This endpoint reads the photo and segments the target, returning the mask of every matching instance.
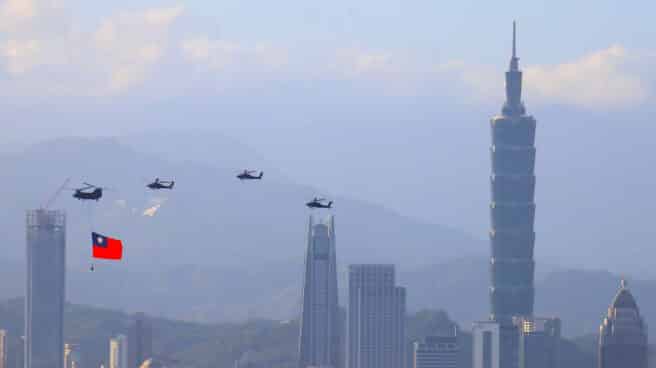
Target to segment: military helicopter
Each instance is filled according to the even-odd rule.
[[[333,201],[330,201],[326,204],[324,204],[325,199],[323,198],[319,198],[315,197],[312,201],[306,203],[306,206],[310,208],[311,209],[319,208],[324,209],[328,209],[332,208],[332,205]]]
[[[243,172],[237,175],[237,178],[241,180],[261,180],[263,177],[263,171],[260,171],[259,175],[255,176],[256,175],[252,175],[258,171],[255,170],[244,170]]]
[[[147,185],[148,188],[154,190],[167,189],[172,190],[176,182],[172,181],[162,181],[161,182],[159,178],[156,178],[155,181]]]
[[[73,197],[79,200],[94,200],[98,201],[102,197],[104,188],[93,185],[85,182],[85,187],[74,189]]]

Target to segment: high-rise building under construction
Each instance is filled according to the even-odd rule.
[[[64,363],[63,323],[64,319],[65,285],[65,268],[66,218],[63,212],[41,209],[27,212],[27,276],[25,314],[25,368],[61,368]]]

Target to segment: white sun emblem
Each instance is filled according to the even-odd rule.
[[[102,237],[98,237],[97,240],[99,244],[102,244],[103,243],[103,239]]]

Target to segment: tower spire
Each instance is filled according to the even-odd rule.
[[[512,46],[512,55],[510,63],[510,71],[518,71],[519,67],[518,63],[519,59],[517,56],[516,51],[516,21],[513,21],[513,25]]]
[[[519,69],[519,59],[516,52],[516,21],[513,21],[512,50],[512,54],[510,62],[509,69],[506,73],[506,101],[502,109],[502,113],[509,116],[521,115],[525,113],[525,109],[521,101],[522,81],[522,73]]]
[[[512,51],[512,57],[515,58],[516,58],[516,21],[513,21],[513,32]]]

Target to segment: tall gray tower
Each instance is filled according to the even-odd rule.
[[[152,345],[153,335],[152,327],[150,322],[144,313],[136,313],[133,318],[133,322],[129,328],[127,342],[128,368],[138,368],[142,365],[144,361],[153,357],[153,349]]]
[[[349,297],[348,320],[348,368],[404,368],[406,360],[405,321],[406,299],[406,289],[395,285],[395,273],[393,265],[367,264],[363,265],[350,265],[349,270]]]
[[[334,217],[330,215],[325,222],[315,223],[314,217],[310,216],[308,228],[308,233],[303,290],[303,301],[300,332],[299,357],[299,368],[314,367],[329,367],[338,368],[342,367],[343,359],[341,355],[342,350],[340,343],[343,331],[338,302],[336,251]]]
[[[25,368],[62,368],[64,361],[63,323],[64,315],[65,289],[65,266],[66,220],[64,212],[41,209],[27,212],[27,276],[25,314]]]
[[[502,368],[516,367],[518,359],[518,334],[513,325],[513,317],[529,317],[533,315],[534,297],[534,263],[533,256],[535,236],[534,229],[535,204],[534,195],[536,181],[534,171],[536,150],[534,144],[535,138],[536,120],[527,114],[521,98],[522,86],[522,75],[516,54],[516,40],[515,25],[513,22],[513,34],[512,55],[506,77],[506,101],[502,109],[502,114],[491,119],[492,144],[491,149],[492,172],[491,177],[491,259],[490,263],[491,279],[490,295],[491,301],[491,319],[500,325],[500,364]]]

